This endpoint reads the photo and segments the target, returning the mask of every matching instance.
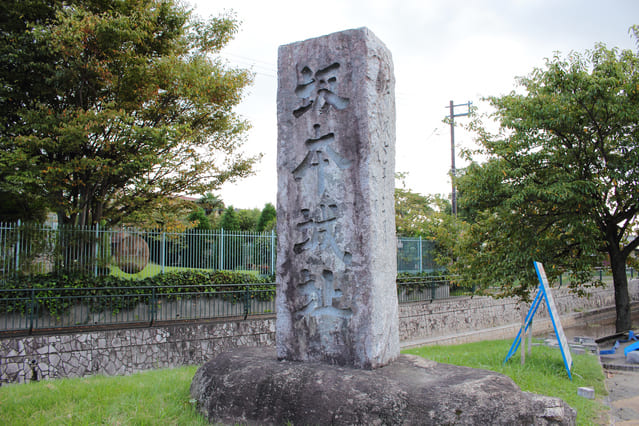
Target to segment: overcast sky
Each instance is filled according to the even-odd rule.
[[[257,166],[255,175],[236,184],[225,185],[219,193],[226,204],[239,208],[262,208],[267,201],[275,204],[277,187],[276,170],[277,124],[276,120],[277,48],[281,45],[351,28],[367,27],[381,39],[392,52],[396,79],[397,130],[396,153],[396,171],[408,173],[407,188],[422,194],[450,194],[450,128],[442,122],[451,99],[457,104],[471,101],[482,110],[481,97],[510,93],[515,87],[515,77],[528,74],[556,52],[585,51],[601,41],[610,47],[637,48],[628,33],[629,26],[639,23],[639,0],[456,0],[332,0],[312,1],[290,0],[187,0],[201,16],[217,15],[226,10],[233,10],[242,23],[239,33],[223,52],[230,65],[252,69],[256,73],[255,82],[237,111],[251,122],[253,126],[243,150],[248,153],[264,153],[263,159]],[[456,130],[456,145],[463,147],[472,145],[472,136]],[[457,167],[464,166],[458,158]]]

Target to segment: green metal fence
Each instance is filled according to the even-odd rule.
[[[182,232],[170,232],[155,230],[89,228],[35,224],[18,222],[14,223],[0,223],[0,284],[9,277],[17,275],[29,275],[62,271],[87,273],[94,276],[114,275],[132,279],[140,279],[162,273],[189,269],[254,271],[264,275],[274,274],[276,262],[276,236],[274,232],[256,233],[215,230],[210,231],[193,229]],[[425,239],[399,237],[397,247],[398,273],[422,273],[441,269],[434,261],[434,242]]]
[[[162,273],[190,270],[239,270],[270,274],[275,272],[275,257],[276,237],[274,233],[259,234],[238,232],[189,230],[185,232],[144,231],[127,229],[73,228],[18,223],[0,225],[0,332],[31,332],[35,330],[122,325],[150,325],[159,322],[267,315],[274,313],[275,284],[219,284],[171,286],[135,286],[135,280]],[[473,294],[474,288],[456,277],[437,274],[439,267],[433,260],[434,242],[419,238],[398,238],[397,256],[399,276],[396,281],[399,303],[426,301]],[[82,288],[32,288],[10,289],[3,282],[12,276],[28,276],[60,271],[82,272],[90,276],[113,275],[131,279],[131,286]],[[599,279],[605,278],[603,270],[598,270]],[[634,269],[629,269],[629,277],[634,277]]]
[[[107,326],[149,326],[154,324],[179,321],[217,319],[233,317],[245,319],[249,316],[271,315],[275,313],[275,284],[239,284],[176,286],[139,286],[121,287],[0,289],[0,332],[26,332]],[[397,286],[400,303],[439,299],[460,295],[454,281],[444,276],[428,277],[407,277],[398,279]]]
[[[399,303],[415,302],[422,301],[429,301],[453,297],[472,295],[475,290],[474,286],[463,283],[459,281],[458,277],[448,275],[434,275],[424,276],[415,275],[411,276],[400,276],[397,278],[398,298]]]
[[[0,290],[0,331],[9,332],[119,325],[151,325],[170,321],[199,320],[234,317],[245,318],[250,315],[265,315],[275,313],[275,284],[242,284],[240,285],[205,285],[176,287],[172,286],[107,287],[78,289],[70,288],[41,288],[10,290]]]
[[[193,229],[182,232],[169,232],[154,230],[88,228],[19,223],[0,223],[0,283],[12,275],[29,275],[62,271],[87,273],[96,276],[110,274],[132,279],[140,279],[160,273],[189,269],[254,271],[263,274],[274,274],[275,266],[276,237],[274,232],[263,233],[231,232],[223,230],[206,231]]]
[[[275,313],[275,284],[228,284],[223,285],[171,286],[142,286],[120,287],[0,289],[0,333],[30,333],[36,331],[42,332],[67,329],[80,329],[109,326],[149,326],[160,323],[227,318],[246,318],[250,316],[271,315]],[[400,303],[447,298],[453,296],[450,279],[443,277],[419,277],[399,280],[397,289]]]
[[[169,322],[232,318],[245,319],[249,316],[271,315],[275,314],[275,299],[276,285],[272,282],[251,284],[227,284],[164,286],[141,286],[74,288],[36,288],[0,289],[0,333],[19,333],[77,328],[90,328],[104,326],[146,326]],[[456,276],[432,275],[428,276],[401,276],[397,278],[398,302],[405,303],[427,301],[472,295],[475,289],[472,285],[462,282]]]
[[[419,237],[414,238],[408,237],[398,237],[397,266],[398,273],[421,274],[427,272],[439,271],[443,269],[435,261],[435,242]]]

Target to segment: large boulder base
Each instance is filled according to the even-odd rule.
[[[400,355],[398,360],[382,368],[371,370],[358,369],[319,363],[278,361],[273,350],[261,348],[249,349],[244,348],[221,354],[201,367],[197,372],[191,385],[191,396],[197,400],[198,408],[212,423],[260,425],[329,425],[442,425],[446,424],[467,425],[571,425],[575,423],[576,412],[560,399],[522,392],[511,379],[495,372],[436,363],[413,355]]]

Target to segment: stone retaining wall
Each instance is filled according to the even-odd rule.
[[[36,379],[85,376],[95,374],[128,374],[148,369],[201,364],[221,351],[236,347],[271,346],[275,344],[275,320],[273,316],[242,321],[196,323],[114,330],[107,330],[46,336],[8,337],[0,339],[0,384],[22,382]],[[486,338],[511,338],[518,329],[522,318],[516,299],[494,299],[486,297],[458,297],[448,299],[400,304],[400,336],[404,347],[435,343],[453,343],[474,341]],[[564,289],[553,289],[555,302],[564,322],[570,322],[601,310],[614,308],[614,296],[611,288],[591,290],[589,298],[579,298]],[[535,330],[551,327],[543,302],[535,318]],[[633,310],[639,309],[639,279],[630,283],[631,298],[634,302]]]
[[[75,377],[96,374],[116,375],[129,374],[143,370],[204,363],[215,354],[231,348],[271,345],[275,345],[275,330],[274,317],[262,319],[252,319],[244,321],[201,323],[101,331],[45,336],[14,337],[0,339],[0,384],[26,381],[45,378]]]
[[[495,299],[488,297],[469,297],[439,300],[428,303],[408,303],[400,305],[400,335],[404,347],[435,343],[471,342],[487,338],[499,338],[513,336],[512,330],[518,331],[522,320],[521,306],[515,298]],[[563,321],[567,327],[577,318],[591,311],[598,311],[605,308],[614,308],[614,291],[611,284],[605,287],[589,289],[587,297],[579,297],[565,288],[553,289],[553,299]],[[534,327],[536,331],[552,328],[544,301],[535,316]],[[629,290],[632,301],[639,303],[639,280],[629,281]],[[527,303],[523,308],[525,314],[530,307]]]

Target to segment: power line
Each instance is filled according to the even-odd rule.
[[[429,140],[434,136],[439,136],[439,133],[438,133],[440,129],[439,127],[435,127],[432,132],[426,137],[425,142]]]
[[[233,54],[227,53],[221,53],[220,55],[231,61],[236,64],[242,66],[249,66],[263,70],[272,73],[276,73],[277,71],[273,63],[271,63]]]
[[[226,52],[223,52],[222,55],[227,56],[235,57],[235,58],[253,63],[259,63],[264,64],[264,65],[269,67],[270,69],[274,71],[275,64],[271,62],[264,61],[244,56]]]

